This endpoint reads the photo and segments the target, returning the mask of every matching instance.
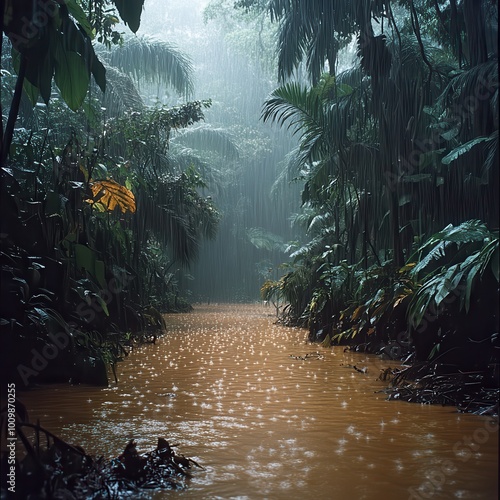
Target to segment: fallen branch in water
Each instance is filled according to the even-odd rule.
[[[366,374],[368,372],[368,368],[366,367],[357,367],[356,365],[346,364],[344,365],[340,365],[343,366],[345,368],[350,368],[360,373]]]
[[[323,353],[317,352],[310,352],[312,353],[307,353],[303,356],[300,356],[290,355],[290,358],[297,360],[302,360],[319,359],[323,359],[324,357]]]

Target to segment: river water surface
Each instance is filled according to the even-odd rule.
[[[394,500],[412,498],[453,499],[497,499],[498,477],[498,423],[490,418],[457,413],[453,407],[428,406],[387,400],[385,394],[379,392],[386,384],[378,380],[380,370],[392,364],[374,356],[345,352],[341,347],[325,348],[307,342],[307,331],[277,326],[271,309],[258,305],[212,305],[196,307],[193,313],[166,316],[170,332],[154,344],[135,349],[118,367],[119,384],[105,388],[57,386],[35,390],[20,396],[29,409],[32,421],[39,417],[42,425],[72,443],[80,444],[90,453],[109,457],[119,455],[130,438],[136,439],[139,451],[153,450],[159,436],[177,444],[176,451],[197,461],[205,470],[195,469],[187,491],[154,493],[152,498],[205,499],[340,499]],[[368,371],[361,373],[353,369],[353,365]]]

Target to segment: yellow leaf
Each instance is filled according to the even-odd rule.
[[[130,190],[111,179],[98,181],[93,181],[90,186],[94,197],[94,202],[99,201],[108,211],[112,211],[117,207],[119,207],[122,213],[129,211],[133,213],[136,211],[136,206],[134,194]]]
[[[399,273],[403,273],[410,270],[415,267],[416,263],[417,262],[412,262],[405,265],[401,268],[399,269]]]
[[[354,311],[351,317],[351,320],[354,321],[362,314],[365,310],[364,306],[358,306]]]
[[[393,304],[393,308],[395,308],[408,296],[406,295],[401,295],[397,297]]]

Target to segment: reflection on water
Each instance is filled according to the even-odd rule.
[[[119,384],[105,389],[59,386],[28,393],[23,396],[33,418],[40,418],[43,425],[69,441],[81,444],[89,453],[110,456],[120,454],[129,438],[136,438],[140,450],[154,449],[159,435],[180,446],[176,450],[205,466],[206,471],[196,471],[187,492],[153,494],[154,498],[174,497],[208,499],[376,499],[437,498],[497,499],[498,424],[489,418],[457,414],[453,408],[433,407],[385,400],[384,395],[376,392],[385,385],[377,379],[381,368],[389,366],[375,357],[343,352],[342,348],[328,349],[309,344],[305,331],[275,326],[271,310],[258,305],[214,305],[196,308],[194,313],[168,316],[169,333],[155,344],[136,349],[118,368]],[[353,370],[351,365],[368,368],[366,375]],[[305,359],[305,353],[318,353]]]

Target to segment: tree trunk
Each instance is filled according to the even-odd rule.
[[[472,67],[486,62],[488,59],[484,18],[483,1],[481,0],[464,0],[463,7],[463,13],[466,30],[467,40],[467,44],[469,55],[469,65]]]
[[[0,153],[0,166],[5,166],[9,154],[12,141],[15,124],[18,114],[22,95],[27,63],[26,57],[21,54],[20,65],[13,98],[12,100],[5,132],[2,138]]]

